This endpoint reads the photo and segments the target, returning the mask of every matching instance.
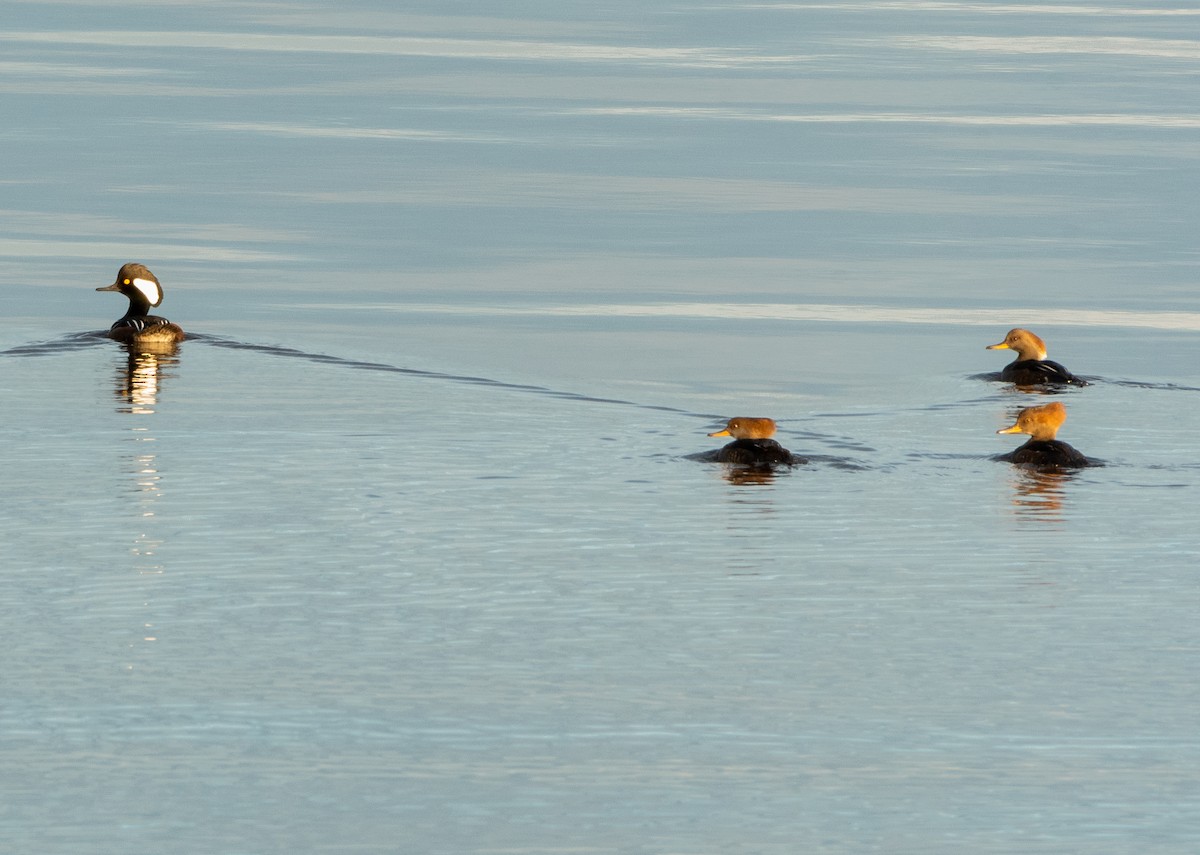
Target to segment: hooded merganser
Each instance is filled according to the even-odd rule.
[[[1010,330],[1003,341],[985,348],[995,350],[1010,349],[1016,352],[1017,359],[1005,366],[1000,375],[1000,380],[1020,385],[1041,385],[1046,384],[1087,386],[1087,382],[1073,375],[1061,364],[1046,359],[1047,351],[1044,341],[1032,332],[1021,328],[1015,328]]]
[[[717,451],[714,458],[717,462],[766,466],[776,464],[791,464],[798,462],[792,453],[771,438],[776,433],[776,422],[768,418],[735,417],[729,420],[724,429],[707,435],[714,437],[732,436],[735,440]]]
[[[99,291],[116,291],[129,298],[129,307],[125,315],[113,324],[108,333],[109,337],[119,341],[149,344],[172,343],[185,339],[184,331],[177,325],[162,317],[147,314],[150,308],[160,305],[163,299],[163,290],[159,282],[149,269],[139,263],[127,263],[121,267],[113,284],[95,289]]]
[[[1077,468],[1092,465],[1090,460],[1068,444],[1056,439],[1056,433],[1066,419],[1066,408],[1060,401],[1049,404],[1022,409],[1014,425],[997,431],[998,435],[1020,433],[1029,435],[1030,439],[1015,451],[999,456],[997,459],[1036,468]]]

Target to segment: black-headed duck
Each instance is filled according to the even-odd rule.
[[[1066,408],[1060,401],[1022,409],[1012,426],[998,430],[997,434],[1027,434],[1030,438],[1021,446],[1012,452],[998,457],[997,459],[1033,468],[1043,469],[1078,468],[1092,465],[1092,461],[1068,444],[1056,438],[1057,432],[1066,419]]]
[[[114,291],[126,296],[129,301],[129,307],[126,313],[111,326],[107,336],[119,341],[143,344],[170,344],[181,341],[185,338],[184,330],[164,317],[147,314],[151,308],[160,305],[163,299],[163,290],[158,280],[150,270],[140,263],[127,263],[121,267],[113,284],[95,289],[99,291]]]
[[[1019,385],[1068,385],[1087,386],[1087,382],[1075,376],[1059,363],[1046,359],[1047,352],[1045,341],[1027,329],[1015,328],[1010,330],[1002,342],[990,345],[986,349],[998,350],[1011,349],[1017,354],[1017,358],[1003,368],[1000,376],[1001,380]]]

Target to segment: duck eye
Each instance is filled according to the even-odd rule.
[[[123,282],[123,284],[128,285],[130,284],[130,280],[128,279],[124,279]]]

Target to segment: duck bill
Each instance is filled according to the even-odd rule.
[[[722,437],[731,436],[731,432],[727,429],[723,429],[723,430],[716,432],[708,434],[709,437]]]
[[[110,285],[96,288],[95,290],[99,292],[114,291],[120,291],[120,283],[115,282]]]
[[[990,345],[985,348],[991,350],[1010,349],[1010,346],[1005,342],[1001,342],[996,344]]]
[[[1013,425],[1007,428],[1001,429],[997,431],[997,434],[1017,434],[1023,432],[1017,423]]]

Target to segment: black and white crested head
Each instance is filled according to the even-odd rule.
[[[160,305],[163,299],[163,293],[160,283],[151,271],[140,263],[130,263],[123,265],[118,274],[117,281],[131,286],[144,295],[152,308]]]
[[[163,299],[163,291],[159,282],[152,272],[144,265],[139,263],[127,263],[120,268],[115,282],[108,286],[97,288],[98,291],[116,291],[130,299],[130,315],[145,315],[150,308],[160,305]]]

